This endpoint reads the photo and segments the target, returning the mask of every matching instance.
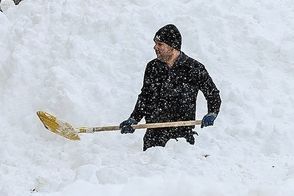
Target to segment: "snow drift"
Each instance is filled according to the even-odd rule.
[[[293,195],[294,171],[293,157],[294,151],[293,113],[294,103],[294,5],[291,0],[275,1],[240,1],[234,0],[218,1],[190,0],[180,1],[146,0],[141,2],[132,0],[111,1],[53,0],[46,2],[39,0],[24,0],[17,6],[8,3],[0,17],[0,114],[0,196],[37,195],[43,196],[120,195],[215,195],[278,196]],[[81,142],[72,142],[51,133],[44,129],[34,112],[41,110],[47,111],[77,126],[89,126],[118,124],[130,115],[141,87],[145,64],[155,57],[152,38],[158,29],[167,23],[174,23],[182,33],[183,39],[182,51],[205,65],[221,92],[223,104],[215,126],[199,130],[199,136],[195,146],[191,146],[182,140],[169,142],[166,148],[154,148],[142,153],[142,139],[144,131],[137,130],[133,135],[122,135],[117,132],[82,135]],[[206,112],[206,103],[202,95],[199,94],[197,115],[199,120]]]

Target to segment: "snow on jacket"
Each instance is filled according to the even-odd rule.
[[[167,122],[185,120],[195,120],[196,106],[196,100],[199,89],[201,90],[207,101],[208,112],[213,112],[217,114],[219,113],[221,102],[219,91],[204,66],[200,63],[181,52],[179,56],[172,67],[170,68],[163,62],[157,59],[152,60],[147,64],[144,76],[143,86],[139,95],[134,109],[131,115],[132,118],[139,122],[144,116],[147,123],[162,122]]]

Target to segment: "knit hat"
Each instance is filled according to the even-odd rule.
[[[179,31],[176,26],[172,24],[169,24],[159,29],[156,33],[154,37],[154,41],[158,41],[163,42],[175,49],[180,51],[181,47],[181,35]]]

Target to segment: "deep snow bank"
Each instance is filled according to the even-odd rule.
[[[294,175],[293,154],[293,132],[294,70],[293,2],[285,0],[280,2],[272,1],[205,1],[154,1],[148,0],[140,2],[131,0],[111,1],[53,0],[49,2],[38,0],[24,0],[18,7],[11,6],[4,13],[0,13],[0,94],[0,108],[1,113],[0,126],[0,196],[37,194],[42,195],[175,195],[291,195]],[[81,126],[116,124],[127,117],[132,110],[141,85],[145,64],[154,57],[152,38],[157,29],[168,23],[175,23],[183,34],[183,51],[204,63],[220,89],[223,101],[222,110],[214,127],[200,130],[196,146],[189,146],[183,140],[169,142],[166,148],[155,148],[141,153],[143,131],[138,131],[132,135],[121,135],[117,133],[86,134],[80,142],[71,142],[50,133],[43,128],[34,113],[38,110],[44,110],[52,113],[76,126]],[[205,100],[200,96],[198,102],[198,113],[199,119],[206,111]],[[31,188],[37,190],[30,193]]]

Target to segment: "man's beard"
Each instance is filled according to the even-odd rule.
[[[155,51],[157,56],[157,59],[161,61],[162,62],[168,62],[172,57],[172,53],[168,54],[164,54],[163,56],[160,52]]]

